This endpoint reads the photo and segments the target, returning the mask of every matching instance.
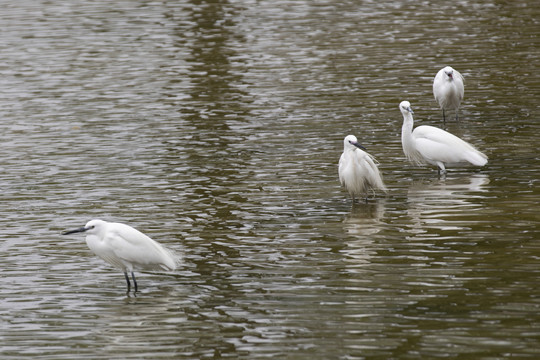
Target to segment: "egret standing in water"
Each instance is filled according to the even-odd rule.
[[[364,195],[367,202],[368,190],[378,190],[387,191],[374,158],[366,152],[364,147],[358,143],[357,138],[353,135],[347,135],[344,140],[344,150],[339,161],[339,178],[342,185],[349,193],[354,203],[356,197]]]
[[[141,270],[162,270],[173,271],[177,266],[177,259],[173,253],[158,243],[139,231],[127,225],[120,223],[116,223],[99,220],[91,220],[83,227],[73,230],[64,232],[63,235],[81,232],[87,233],[86,242],[89,248],[100,258],[123,271],[127,284],[127,292],[129,292],[131,287],[128,272],[131,273],[134,285],[134,291],[137,292],[137,284],[134,273],[134,269]]]
[[[402,144],[403,150],[408,160],[417,165],[430,164],[438,166],[439,173],[446,173],[446,165],[458,164],[467,162],[477,166],[484,166],[487,162],[487,156],[477,150],[470,144],[450,133],[436,127],[424,125],[416,127],[413,131],[413,111],[408,101],[402,101],[399,106],[404,119],[402,129]]]
[[[433,82],[433,92],[435,99],[439,104],[443,112],[443,121],[445,121],[445,110],[450,110],[455,109],[455,118],[458,119],[458,110],[464,95],[464,81],[462,75],[456,70],[449,66],[446,66],[437,73]]]

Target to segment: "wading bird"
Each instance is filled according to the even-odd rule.
[[[357,138],[353,135],[349,135],[344,138],[344,150],[340,158],[338,171],[341,184],[348,192],[352,198],[353,204],[356,198],[365,195],[366,202],[368,197],[368,192],[371,188],[372,191],[378,190],[387,191],[374,158],[366,152],[364,147],[358,143]]]
[[[468,162],[477,166],[484,166],[487,162],[487,156],[477,150],[470,144],[450,133],[436,127],[424,125],[413,128],[413,111],[408,101],[402,101],[399,106],[403,117],[402,136],[401,134],[403,151],[409,161],[417,165],[421,165],[430,164],[438,166],[439,172],[445,174],[446,170],[445,166]]]
[[[433,93],[435,98],[443,112],[443,121],[445,121],[445,110],[450,110],[455,109],[455,117],[458,121],[458,110],[464,95],[464,81],[462,75],[456,70],[449,66],[446,66],[437,73],[433,82]]]
[[[95,219],[90,221],[83,227],[61,233],[65,235],[81,232],[86,233],[86,242],[89,248],[99,257],[108,263],[123,271],[127,284],[127,292],[129,292],[131,287],[128,272],[131,273],[134,285],[134,291],[137,292],[137,284],[134,273],[134,269],[141,270],[164,270],[171,271],[177,268],[177,257],[170,251],[144,234],[130,226],[120,223],[107,222]]]

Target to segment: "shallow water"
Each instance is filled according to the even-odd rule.
[[[535,141],[539,132],[539,13],[535,1],[487,4],[464,1],[447,6],[428,2],[314,1],[266,1],[176,2],[114,1],[22,1],[3,6],[0,51],[0,180],[3,218],[0,228],[0,357],[7,359],[245,358],[340,358],[536,358],[540,356],[539,223],[539,159]],[[128,223],[183,255],[184,265],[174,273],[138,273],[139,293],[126,296],[123,275],[91,254],[81,235],[59,236],[62,231],[83,225],[92,217]],[[486,168],[452,168],[444,179],[434,169],[409,166],[402,153],[400,138],[402,118],[397,106],[402,99],[411,101],[417,123],[440,126],[468,140],[490,157]],[[379,161],[389,192],[352,207],[336,177],[343,136],[354,133]],[[466,89],[459,120],[444,123],[431,92],[431,80],[438,70],[449,63],[464,75]]]

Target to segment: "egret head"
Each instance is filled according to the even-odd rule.
[[[444,73],[449,80],[453,80],[453,75],[454,69],[452,67],[448,66],[446,66],[443,70]]]
[[[106,222],[101,220],[96,219],[88,222],[87,223],[84,227],[81,227],[76,229],[63,232],[62,235],[66,235],[74,233],[82,232],[86,232],[88,234],[96,234],[100,232],[103,229]]]
[[[399,106],[399,107],[401,111],[404,115],[408,113],[413,114],[415,114],[414,113],[409,102],[407,101],[402,101]]]
[[[344,142],[344,149],[349,149],[354,150],[355,148],[359,148],[363,150],[366,150],[366,148],[362,146],[354,135],[349,135],[345,137]]]

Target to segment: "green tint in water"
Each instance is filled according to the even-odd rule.
[[[302,359],[307,358],[538,358],[540,333],[538,277],[539,164],[536,148],[539,91],[536,10],[534,1],[511,4],[462,3],[435,7],[428,3],[378,2],[191,2],[168,4],[139,2],[43,3],[20,1],[3,9],[0,102],[2,153],[0,168],[3,220],[0,230],[1,358],[176,358]],[[90,254],[82,238],[62,238],[60,232],[95,218],[126,222],[183,254],[185,265],[175,274],[140,274],[138,281],[141,292],[135,297],[126,297],[120,274]],[[440,126],[474,144],[490,157],[487,167],[453,169],[441,180],[434,169],[409,166],[400,148],[401,115],[397,106],[403,99],[413,103],[416,123]],[[346,134],[354,134],[379,161],[390,194],[352,207],[337,178],[337,164]],[[465,76],[465,95],[458,122],[442,123],[442,115],[431,93],[431,82],[438,69],[451,64]]]

